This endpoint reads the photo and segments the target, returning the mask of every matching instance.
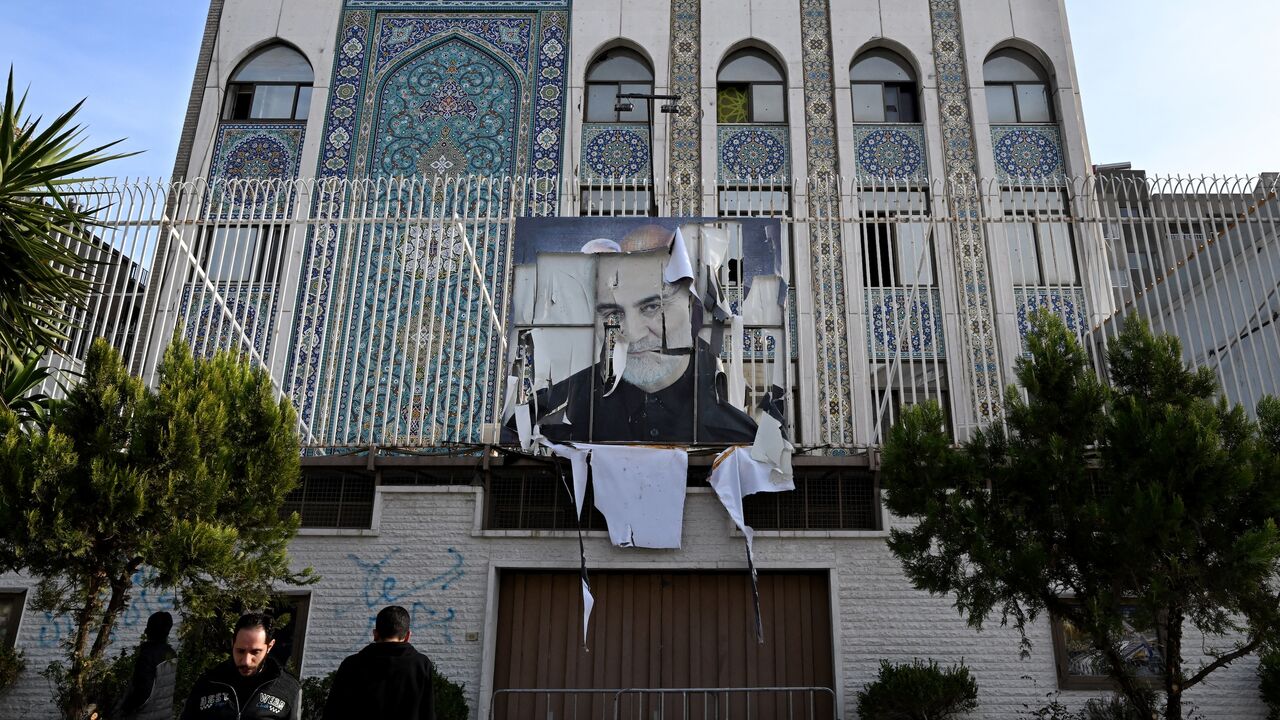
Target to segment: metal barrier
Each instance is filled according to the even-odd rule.
[[[149,382],[170,338],[184,336],[200,354],[229,348],[269,371],[278,393],[296,404],[304,445],[317,448],[425,448],[481,442],[502,411],[506,301],[512,288],[511,239],[517,217],[593,214],[644,215],[652,189],[664,214],[776,217],[782,222],[784,262],[797,313],[785,321],[799,355],[788,359],[788,410],[795,413],[798,445],[853,449],[879,445],[903,408],[930,399],[940,400],[958,437],[1001,416],[978,389],[1011,385],[1031,312],[1044,308],[1060,316],[1086,340],[1099,375],[1106,376],[1106,349],[1130,314],[1182,338],[1185,361],[1215,371],[1227,399],[1251,409],[1261,395],[1280,391],[1280,209],[1275,178],[1155,178],[1131,172],[1034,183],[984,181],[964,188],[943,181],[879,182],[839,178],[769,182],[737,190],[725,207],[673,208],[670,187],[569,177],[386,178],[333,181],[100,182],[85,188],[84,202],[100,210],[85,246],[97,262],[90,271],[99,291],[76,311],[80,326],[51,363],[60,380],[72,380],[91,338],[107,337]],[[967,301],[966,264],[982,261],[990,275],[985,309]],[[979,234],[986,256],[956,260],[956,237]],[[723,188],[707,185],[700,197],[721,198]],[[830,205],[816,213],[815,198]]]
[[[716,688],[536,689],[499,689],[491,697],[488,716],[491,720],[513,718],[529,720],[830,720],[836,717],[835,695],[831,688],[812,686],[788,687]]]

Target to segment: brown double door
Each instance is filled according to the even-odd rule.
[[[742,571],[720,573],[636,572],[595,572],[590,575],[595,604],[585,647],[582,640],[581,589],[578,573],[544,572],[504,572],[501,577],[494,688],[553,689],[834,687],[828,577],[825,572],[761,572],[759,584],[764,643],[757,644],[749,575]],[[664,694],[637,692],[615,697],[615,693],[496,693],[494,697],[494,718],[583,719],[619,719],[744,718],[832,718],[831,696],[821,693],[781,692]]]

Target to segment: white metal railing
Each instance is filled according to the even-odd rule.
[[[762,181],[734,198],[739,215],[777,217],[784,235],[784,267],[795,303],[782,328],[789,341],[787,404],[801,446],[876,446],[904,407],[930,399],[942,400],[958,437],[984,421],[970,395],[978,372],[1009,385],[1030,312],[1047,306],[1086,339],[1098,372],[1105,374],[1105,351],[1127,315],[1146,316],[1156,330],[1180,336],[1187,362],[1215,370],[1227,398],[1251,408],[1262,394],[1280,391],[1280,290],[1280,213],[1273,178],[1151,178],[1123,172],[1056,183],[987,183],[964,189],[945,182],[867,184],[845,179]],[[88,187],[100,222],[91,235],[100,262],[90,270],[98,288],[80,313],[81,327],[51,363],[62,379],[77,371],[90,338],[106,336],[149,382],[170,338],[179,333],[200,353],[232,348],[269,371],[277,390],[298,406],[303,440],[308,446],[429,448],[483,442],[483,430],[500,420],[512,327],[507,318],[513,271],[512,238],[517,217],[648,214],[650,184],[583,178],[381,178],[357,181],[105,182]],[[953,242],[961,224],[981,227],[995,337],[970,332],[976,315]],[[714,217],[722,188],[702,187],[703,209],[670,208],[671,188],[657,185],[660,213]],[[975,367],[981,343],[993,345],[995,362]],[[848,337],[834,337],[830,318],[841,311]],[[849,414],[834,418],[832,398],[841,398]],[[963,211],[977,196],[978,218]],[[592,203],[608,189],[612,205]]]

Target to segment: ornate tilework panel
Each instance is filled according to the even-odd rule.
[[[874,360],[897,359],[945,359],[940,291],[935,288],[869,288],[865,290],[867,317],[867,347],[870,358]]]
[[[816,347],[819,442],[851,445],[854,441],[850,393],[851,385],[846,312],[847,305],[842,244],[839,229],[839,218],[832,212],[840,207],[839,187],[835,180],[838,170],[830,23],[828,0],[800,0],[807,164],[809,176],[809,210],[813,220],[809,226],[809,247],[817,341]]]
[[[650,176],[650,154],[647,124],[601,123],[588,123],[583,125],[580,173],[584,178],[627,179],[647,180]]]
[[[702,213],[701,176],[701,37],[700,28],[701,0],[671,0],[670,9],[671,45],[670,93],[681,96],[678,106],[681,112],[670,116],[669,135],[669,162],[668,181],[670,188],[671,215],[697,216]]]
[[[744,328],[744,360],[774,360],[776,347],[776,339],[767,335],[763,328]],[[797,329],[798,318],[795,289],[789,286],[787,311],[789,356],[793,360],[798,359],[798,338]],[[739,314],[742,288],[738,286],[724,287],[725,296],[732,313]],[[722,359],[729,359],[731,355],[727,347],[721,354]]]
[[[952,224],[954,255],[959,268],[962,325],[971,376],[971,397],[979,420],[990,420],[1000,416],[1002,391],[1000,385],[994,316],[982,225],[977,220],[981,215],[978,181],[979,172],[974,148],[976,135],[973,127],[959,5],[959,0],[930,0],[932,37],[941,111],[945,171],[950,191],[951,213],[962,220]]]
[[[337,38],[330,97],[317,175],[322,178],[559,174],[561,166],[569,18],[567,1],[441,2],[434,0],[347,0]],[[479,289],[481,282],[495,289],[494,304],[504,306],[505,235],[495,222],[467,226],[480,263],[481,276],[455,270],[460,266],[454,229],[391,222],[380,228],[344,229],[336,223],[320,225],[307,242],[289,381],[304,422],[330,417],[338,442],[357,436],[376,443],[383,431],[402,433],[409,427],[450,427],[443,440],[476,440],[482,418],[493,401],[496,344]],[[490,192],[454,196],[451,191],[397,193],[384,189],[360,201],[372,215],[428,216],[441,210],[469,217],[501,217],[510,189],[495,186]],[[420,352],[425,341],[437,356],[465,357],[476,373],[465,388],[455,379],[404,378],[405,354]],[[447,334],[411,336],[406,328],[431,327],[426,318],[465,318]],[[555,183],[531,184],[530,199],[555,205]],[[322,188],[317,198],[321,214],[330,199],[352,203],[353,197],[330,198]],[[316,405],[321,386],[333,404]]]
[[[1002,182],[1032,181],[1037,182],[1062,182],[1065,178],[1063,148],[1059,128],[1055,126],[1029,125],[998,125],[991,128],[993,150],[998,179]]]
[[[791,171],[789,140],[789,130],[788,126],[753,124],[719,125],[717,129],[718,145],[717,179],[719,183],[771,180],[786,182],[790,181]]]
[[[854,142],[855,162],[859,178],[864,181],[881,182],[900,181],[927,182],[928,174],[923,128],[917,125],[860,125],[854,125]]]
[[[217,351],[230,349],[245,350],[246,342],[234,328],[232,320],[239,325],[245,336],[252,340],[252,346],[262,358],[266,357],[270,348],[272,329],[269,322],[275,315],[277,289],[274,285],[262,283],[238,283],[230,286],[223,284],[218,289],[219,301],[215,294],[202,286],[186,285],[183,290],[179,310],[179,318],[185,318],[184,337],[198,356],[211,356]]]
[[[1087,320],[1086,301],[1083,287],[1014,287],[1014,295],[1017,317],[1017,322],[1022,353],[1027,355],[1026,336],[1030,329],[1030,316],[1040,309],[1046,309],[1063,320],[1064,324],[1070,329],[1081,335],[1087,332]]]
[[[281,217],[288,212],[293,193],[280,192],[268,185],[238,184],[229,190],[216,181],[287,180],[297,178],[305,128],[305,123],[284,123],[221,123],[216,134],[209,174],[215,185],[211,190],[209,200],[215,206],[206,212],[222,218],[251,217],[262,219]]]

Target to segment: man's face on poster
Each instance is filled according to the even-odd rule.
[[[666,260],[666,253],[628,255],[600,255],[597,268],[595,319],[597,338],[607,338],[612,334],[615,341],[625,341],[629,347],[622,379],[649,393],[657,392],[674,384],[687,369],[692,357],[691,298],[688,288],[663,282],[662,275]]]

